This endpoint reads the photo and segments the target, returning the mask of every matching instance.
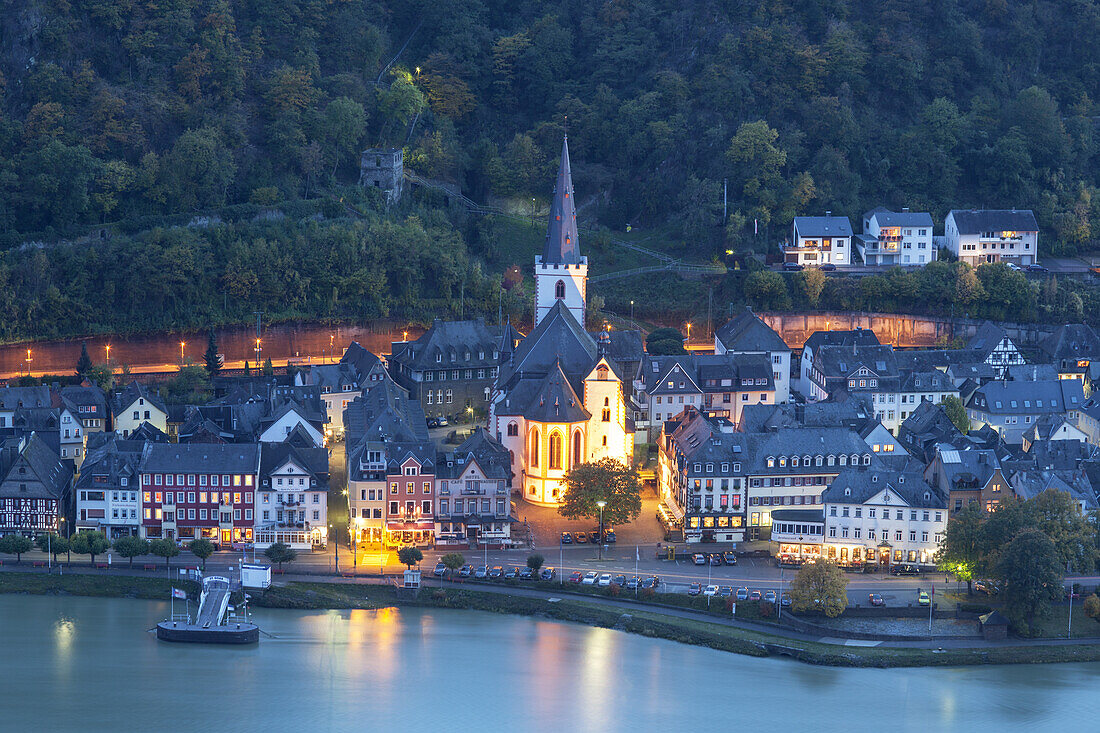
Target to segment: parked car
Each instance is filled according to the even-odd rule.
[[[703,592],[704,596],[712,597],[718,594],[718,586],[714,585],[708,585]]]
[[[660,584],[660,579],[656,576],[649,576],[642,581],[641,587],[644,589],[656,589]]]
[[[571,533],[566,531],[561,533],[561,544],[573,544],[573,539]]]
[[[745,601],[749,598],[749,593],[748,588],[742,587],[737,589],[735,596],[737,601]]]
[[[569,577],[569,582],[574,583],[581,583],[583,576],[580,571],[573,571]]]
[[[556,572],[553,567],[545,567],[540,570],[539,579],[543,581],[548,581],[552,580],[555,576]]]
[[[625,587],[630,590],[634,590],[638,588],[640,584],[640,579],[636,576],[631,576],[627,581]]]
[[[823,263],[819,269],[827,272],[831,272],[836,270],[836,265],[832,263]]]
[[[504,573],[504,568],[501,566],[493,566],[489,571],[488,576],[489,578],[498,579],[502,577]]]
[[[519,575],[521,569],[515,566],[508,568],[504,575],[505,579],[516,579]]]
[[[760,590],[752,590],[748,597],[748,601],[758,601],[762,600],[762,594]]]
[[[733,588],[730,586],[720,586],[718,592],[718,596],[722,598],[729,598],[733,592]]]
[[[777,600],[777,596],[776,591],[768,589],[764,594],[764,601],[774,604]]]
[[[460,576],[466,578],[471,576],[473,569],[471,565],[465,564],[460,568],[459,573]]]
[[[474,577],[478,579],[483,579],[487,578],[488,574],[488,567],[483,565],[478,567],[474,573]]]
[[[438,562],[433,570],[433,574],[438,577],[441,577],[447,573],[447,567],[442,562]]]
[[[519,572],[519,579],[525,580],[529,580],[534,579],[535,573],[533,569],[529,567],[522,567]]]
[[[906,564],[901,565],[895,565],[891,570],[891,574],[895,576],[920,576],[920,571],[917,566]]]
[[[585,532],[574,532],[575,543],[587,543],[587,536]]]
[[[1021,271],[1022,269],[1021,267],[1013,263],[1009,262],[1008,261],[1007,266],[1010,270],[1017,271]]]
[[[709,556],[709,561],[711,566],[722,566],[722,558],[721,554],[717,553],[711,553]]]
[[[1028,272],[1039,273],[1048,273],[1049,269],[1044,266],[1037,264],[1031,264],[1026,267]]]
[[[589,532],[589,541],[592,543],[599,543],[600,539],[599,532],[594,530]]]
[[[595,585],[598,578],[598,574],[594,571],[588,571],[584,576],[581,583],[585,585]]]
[[[1000,592],[999,586],[996,582],[989,580],[979,580],[974,583],[974,587],[976,591],[990,595],[995,595]]]
[[[735,566],[737,563],[737,558],[735,553],[731,551],[727,551],[722,554],[723,560],[726,565]]]
[[[694,553],[692,557],[694,564],[698,566],[701,565],[706,565],[708,561],[707,556],[702,553]]]
[[[784,592],[781,597],[780,602],[781,607],[790,607],[792,604],[792,599],[790,593]]]
[[[800,271],[804,270],[804,266],[800,264],[792,262],[785,262],[782,267],[783,271],[789,272]]]
[[[876,593],[869,593],[869,602],[871,606],[885,606],[885,602],[883,598],[880,594]]]
[[[700,583],[691,583],[686,593],[690,596],[696,596],[700,595],[702,591],[702,587]]]
[[[604,542],[609,544],[612,543],[616,543],[617,539],[614,531],[609,530],[605,530],[604,535]]]
[[[600,587],[607,587],[611,585],[612,577],[609,573],[605,573],[600,575],[598,579],[596,584]]]
[[[922,590],[918,592],[918,604],[922,606],[926,606],[930,605],[931,601],[929,594],[926,591]]]
[[[626,575],[620,574],[615,576],[612,580],[612,584],[622,588],[626,584]]]

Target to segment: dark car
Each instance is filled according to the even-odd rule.
[[[690,583],[689,587],[687,592],[689,596],[696,596],[700,595],[702,591],[702,587],[700,583]]]
[[[790,607],[792,604],[792,599],[790,593],[784,592],[780,599],[780,605],[783,607]]]
[[[570,574],[569,579],[568,577],[569,582],[579,584],[583,578],[583,574],[579,571],[575,571]]]
[[[604,543],[616,543],[616,536],[614,531],[608,530],[604,532]]]
[[[919,576],[920,572],[919,568],[913,565],[905,564],[903,565],[896,565],[891,570],[891,574],[895,576]]]
[[[711,553],[709,556],[709,561],[710,565],[715,566],[722,566],[722,558],[721,554],[717,553]]]
[[[433,574],[440,577],[446,574],[447,569],[445,564],[439,561],[436,565],[433,571]]]
[[[735,566],[737,563],[737,558],[735,553],[731,551],[723,552],[722,558],[726,565]]]
[[[539,576],[539,580],[546,581],[552,580],[555,576],[555,569],[552,567],[545,567],[540,570]]]
[[[613,586],[614,585],[621,587],[625,586],[627,580],[625,575],[620,574],[614,576],[611,582]]]
[[[520,569],[519,576],[520,579],[527,580],[533,579],[535,576],[534,570],[529,567],[524,567]]]
[[[625,588],[633,590],[638,588],[640,584],[640,580],[637,576],[632,576],[627,580]]]
[[[589,534],[589,541],[592,543],[599,543],[600,536],[598,531],[590,531]]]
[[[1049,272],[1049,269],[1041,265],[1037,264],[1031,264],[1026,267],[1028,272],[1041,273],[1045,273]]]
[[[514,579],[518,577],[521,571],[521,568],[513,566],[511,567],[505,572],[504,577],[507,579]]]
[[[655,589],[660,586],[660,581],[659,577],[655,576],[649,576],[642,581],[641,586],[643,589],[650,588]]]
[[[573,539],[572,535],[568,532],[561,532],[561,544],[573,544]]]
[[[831,263],[825,263],[820,266],[820,270],[828,272],[836,271],[836,265]]]
[[[504,574],[504,568],[501,566],[493,566],[488,573],[489,578],[497,579],[501,578]]]
[[[974,589],[979,592],[989,595],[996,595],[1001,590],[996,582],[989,580],[979,580],[974,583]]]
[[[885,602],[883,598],[880,594],[874,593],[869,593],[869,603],[873,606],[885,606]]]
[[[730,586],[720,586],[718,590],[717,595],[722,598],[729,598],[733,593],[733,588]]]
[[[708,561],[707,556],[702,553],[695,553],[692,557],[693,561],[695,565],[706,565]]]
[[[575,540],[578,543],[587,543],[588,539],[585,532],[574,532]]]
[[[783,270],[789,272],[798,271],[802,271],[804,268],[804,266],[800,264],[792,262],[784,262],[782,268]]]
[[[473,571],[473,567],[468,564],[461,566],[458,574],[462,577],[470,577]]]

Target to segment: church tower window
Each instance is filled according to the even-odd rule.
[[[556,282],[555,291],[555,299],[564,299],[566,294],[564,281],[560,280]]]

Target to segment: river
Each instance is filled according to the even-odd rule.
[[[259,610],[254,617],[272,636],[249,648],[160,643],[147,630],[167,614],[167,604],[137,600],[0,595],[0,637],[8,671],[0,688],[0,713],[4,730],[99,731],[103,730],[364,731],[395,730],[464,731],[658,731],[738,728],[827,731],[1096,730],[1100,703],[1095,691],[1099,666],[1082,664],[924,669],[840,669],[808,666],[790,660],[753,658],[603,629],[520,617],[452,610],[312,611]]]

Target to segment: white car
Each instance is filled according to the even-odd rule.
[[[1015,264],[1010,262],[1007,263],[1006,263],[1008,268],[1014,271],[1020,271],[1023,269],[1022,268]]]
[[[590,571],[583,576],[581,583],[587,585],[594,585],[597,581],[598,575],[595,571]]]
[[[705,596],[715,596],[718,591],[718,586],[714,585],[709,585],[704,589],[703,594]]]
[[[597,585],[601,587],[606,587],[610,586],[612,577],[610,574],[605,573],[605,574],[600,575],[598,580]]]

